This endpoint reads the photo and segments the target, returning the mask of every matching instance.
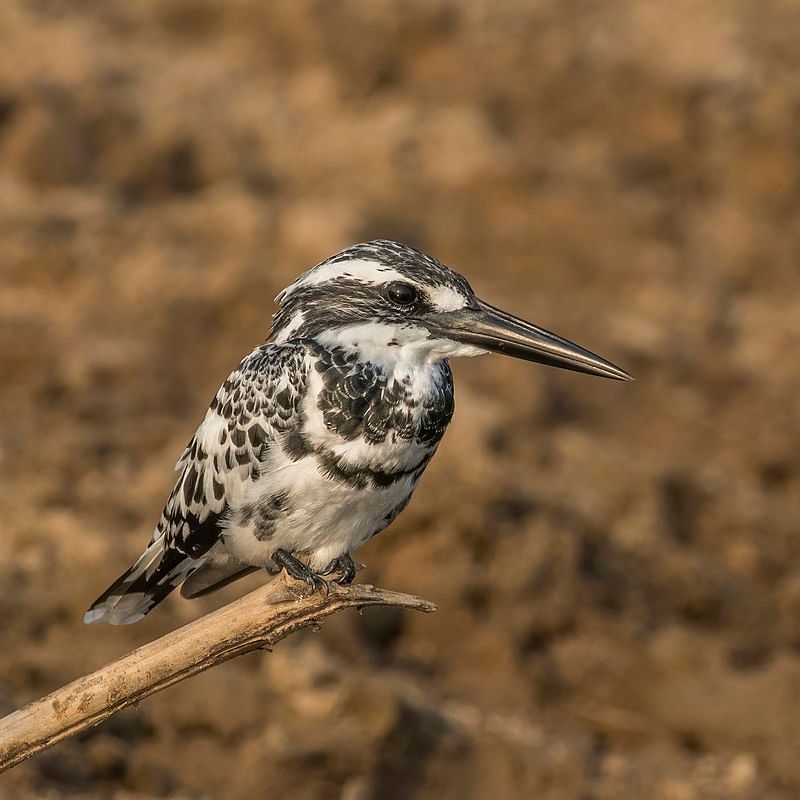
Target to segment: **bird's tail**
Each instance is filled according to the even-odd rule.
[[[164,537],[160,536],[153,541],[137,561],[106,590],[91,606],[84,616],[84,624],[104,621],[114,624],[129,624],[140,620],[186,578],[198,565],[198,561],[173,548],[165,547]]]

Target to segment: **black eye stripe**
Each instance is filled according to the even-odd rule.
[[[400,281],[395,281],[387,285],[385,289],[385,295],[392,303],[405,306],[410,305],[419,299],[419,294],[416,288],[411,284]]]

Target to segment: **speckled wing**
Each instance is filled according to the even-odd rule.
[[[202,563],[203,556],[219,540],[225,515],[231,503],[260,473],[261,468],[267,463],[270,444],[280,432],[293,426],[299,402],[305,391],[307,371],[306,348],[301,342],[266,344],[255,349],[224,382],[214,398],[204,419],[175,466],[180,475],[167,501],[148,548],[136,563],[95,602],[87,613],[85,621],[133,622],[142,617]]]
[[[197,558],[213,546],[218,536],[216,522],[225,511],[231,497],[235,497],[244,485],[257,478],[271,443],[279,432],[290,427],[306,384],[305,346],[293,343],[278,345],[263,345],[248,356],[224,383],[213,400],[203,422],[176,464],[181,475],[167,502],[154,534],[153,541],[164,533],[168,541],[188,555]]]

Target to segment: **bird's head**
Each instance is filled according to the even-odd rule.
[[[327,346],[339,346],[359,351],[364,359],[385,360],[393,357],[432,362],[455,356],[475,356],[491,351],[570,370],[618,380],[631,380],[630,374],[576,344],[492,306],[477,297],[464,277],[436,260],[408,246],[396,242],[380,240],[348,247],[300,276],[276,298],[281,307],[274,318],[269,340],[277,342],[310,337]]]

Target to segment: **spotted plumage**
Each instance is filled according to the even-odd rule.
[[[582,349],[478,301],[464,278],[431,257],[399,243],[378,241],[351,247],[305,273],[282,292],[267,342],[253,350],[223,384],[176,465],[179,475],[144,554],[89,608],[85,621],[136,622],[180,584],[185,597],[198,596],[256,568],[306,570],[312,585],[330,565],[344,565],[345,579],[353,579],[349,553],[389,525],[406,506],[451,419],[455,405],[449,357],[478,355],[490,349],[609,377],[624,377],[626,373]]]

